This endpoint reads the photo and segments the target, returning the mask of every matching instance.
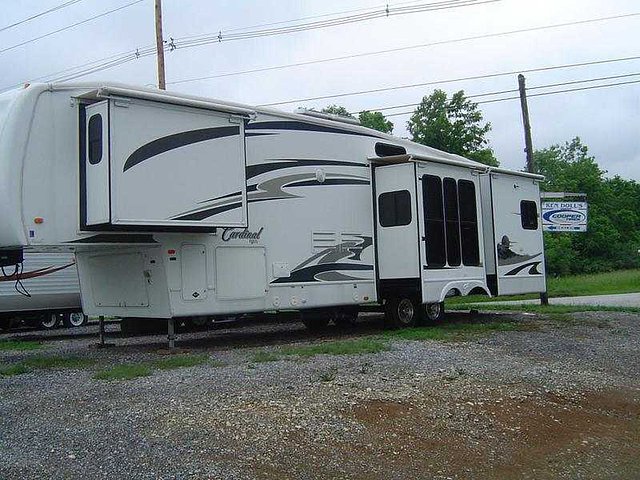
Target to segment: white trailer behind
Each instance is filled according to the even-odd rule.
[[[168,318],[299,309],[308,325],[326,323],[328,311],[337,319],[352,315],[362,303],[385,303],[391,324],[398,326],[412,325],[423,313],[439,319],[445,296],[545,291],[544,264],[537,175],[498,169],[362,127],[315,116],[293,114],[145,88],[95,84],[32,85],[0,97],[0,264],[18,264],[22,250],[44,252],[61,249],[76,253],[84,311],[88,314],[143,318]]]

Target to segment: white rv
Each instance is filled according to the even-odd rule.
[[[21,262],[23,251],[75,251],[85,314],[140,318],[170,318],[299,309],[307,326],[324,326],[330,317],[347,322],[362,304],[377,302],[386,306],[388,321],[395,326],[412,325],[424,315],[438,319],[446,296],[479,293],[494,295],[545,291],[544,253],[539,215],[539,176],[489,167],[467,159],[326,116],[294,114],[151,89],[100,83],[72,84],[35,84],[0,96],[0,264],[11,265]]]
[[[86,316],[82,313],[79,280],[74,255],[70,253],[30,253],[25,255],[24,262],[19,265],[0,268],[0,329],[7,329],[14,325],[26,325],[49,329],[54,328],[61,324],[71,327],[81,326],[86,323]]]

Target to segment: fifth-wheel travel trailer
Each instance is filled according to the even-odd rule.
[[[54,328],[61,324],[71,327],[85,325],[87,318],[82,312],[78,274],[73,253],[27,253],[21,266],[3,267],[0,273],[0,329],[7,329],[13,326],[28,325],[47,329]]]
[[[297,309],[308,326],[325,326],[330,316],[336,321],[352,318],[361,304],[378,303],[385,306],[390,325],[407,327],[425,315],[438,320],[446,296],[481,293],[492,295],[545,291],[544,253],[539,215],[539,176],[495,168],[347,122],[314,113],[296,114],[151,89],[115,84],[81,83],[73,84],[33,84],[0,97],[0,265],[20,264],[24,251],[76,253],[83,307],[86,314],[139,318],[176,318]]]

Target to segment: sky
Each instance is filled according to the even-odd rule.
[[[459,39],[640,12],[638,0],[495,0],[477,0],[477,4],[380,18],[307,31],[187,47],[183,37],[221,33],[224,40],[227,34],[286,25],[256,26],[307,18],[308,23],[386,8],[383,0],[163,0],[164,39],[174,39],[176,50],[166,52],[167,89],[248,104],[266,104],[299,100],[276,106],[288,112],[300,107],[320,109],[334,103],[354,112],[417,103],[437,87],[451,94],[462,89],[468,96],[517,89],[517,74],[317,100],[307,98],[554,66],[640,56],[640,15],[463,41]],[[65,27],[126,5],[134,0],[77,0],[58,10],[10,28],[3,28],[70,0],[0,0],[4,12],[0,24],[0,90],[39,78],[51,79],[56,72],[125,52],[141,51],[155,43],[153,0],[144,0],[69,29]],[[618,175],[640,181],[640,83],[528,98],[534,148],[541,149],[579,137],[609,176]],[[479,104],[485,120],[491,122],[490,143],[503,167],[522,170],[525,160],[521,111],[518,100]],[[628,77],[530,90],[528,94],[640,80],[640,59],[525,73],[528,87],[623,75]],[[149,86],[157,84],[156,58],[152,55],[84,76],[77,80],[107,80]],[[381,54],[243,74],[236,72],[426,44],[433,45]],[[406,126],[409,114],[389,116],[396,136],[409,136]],[[390,9],[445,1],[441,0],[388,1]],[[476,101],[513,97],[514,92],[495,96],[472,97]],[[385,114],[411,111],[413,107],[384,110]],[[231,73],[235,74],[195,81],[184,80]],[[65,29],[35,41],[29,41],[59,29]]]

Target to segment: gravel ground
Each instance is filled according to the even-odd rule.
[[[330,330],[321,335],[310,334],[298,323],[251,323],[180,335],[178,345],[187,353],[209,355],[209,362],[193,367],[153,372],[151,376],[128,380],[106,381],[92,378],[97,369],[112,365],[165,358],[165,336],[121,337],[117,323],[108,324],[112,348],[96,349],[96,325],[68,331],[41,332],[25,331],[0,337],[41,340],[43,349],[28,352],[0,351],[0,365],[12,364],[35,355],[70,355],[97,360],[98,366],[82,369],[41,370],[0,379],[0,479],[61,478],[104,479],[160,479],[490,478],[640,478],[640,314],[590,312],[551,318],[517,314],[471,315],[460,313],[448,315],[447,321],[515,321],[523,330],[469,337],[452,342],[388,340],[390,349],[376,354],[302,357],[279,354],[284,346],[315,344],[338,339],[381,335],[381,317],[365,314],[351,331]],[[254,356],[259,350],[273,353],[280,360],[255,363]]]

